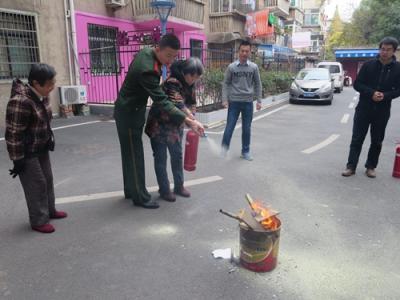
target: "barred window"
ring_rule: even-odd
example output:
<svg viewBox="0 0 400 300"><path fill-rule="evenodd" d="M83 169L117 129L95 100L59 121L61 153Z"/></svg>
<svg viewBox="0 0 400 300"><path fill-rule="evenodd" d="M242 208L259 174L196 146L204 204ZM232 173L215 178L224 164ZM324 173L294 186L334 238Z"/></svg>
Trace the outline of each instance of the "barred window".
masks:
<svg viewBox="0 0 400 300"><path fill-rule="evenodd" d="M37 36L37 29L35 16L31 14L19 13L11 12L0 10L0 79L11 79L16 77L23 78L27 78L32 64L38 62L39 62L39 50Z"/></svg>
<svg viewBox="0 0 400 300"><path fill-rule="evenodd" d="M203 48L203 41L200 40L190 39L190 56L193 57L197 57L201 60L202 60Z"/></svg>
<svg viewBox="0 0 400 300"><path fill-rule="evenodd" d="M117 36L118 28L100 25L92 24L88 24L89 48L90 53L90 57L91 73L94 75L109 75L119 73L119 62L117 54Z"/></svg>

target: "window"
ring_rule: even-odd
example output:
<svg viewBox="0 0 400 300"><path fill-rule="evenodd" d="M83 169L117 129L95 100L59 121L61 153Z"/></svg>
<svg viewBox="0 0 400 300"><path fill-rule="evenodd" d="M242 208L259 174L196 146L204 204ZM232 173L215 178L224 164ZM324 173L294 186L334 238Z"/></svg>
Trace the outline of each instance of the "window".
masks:
<svg viewBox="0 0 400 300"><path fill-rule="evenodd" d="M303 0L290 0L290 5L293 7L303 8Z"/></svg>
<svg viewBox="0 0 400 300"><path fill-rule="evenodd" d="M320 24L319 21L319 10L317 9L311 9L305 11L304 21L304 25L307 26L317 26Z"/></svg>
<svg viewBox="0 0 400 300"><path fill-rule="evenodd" d="M119 73L119 62L117 54L117 35L118 29L114 27L102 26L103 25L88 24L89 48L90 53L90 57L91 73L94 75L109 75Z"/></svg>
<svg viewBox="0 0 400 300"><path fill-rule="evenodd" d="M330 73L340 73L340 69L339 66L335 65L320 65L319 68L323 68L328 69Z"/></svg>
<svg viewBox="0 0 400 300"><path fill-rule="evenodd" d="M236 10L245 13L256 10L255 9L256 1L254 0L211 0L210 4L211 12L212 13L230 12Z"/></svg>
<svg viewBox="0 0 400 300"><path fill-rule="evenodd" d="M200 40L190 39L190 56L193 57L198 57L201 61L202 59L203 42Z"/></svg>
<svg viewBox="0 0 400 300"><path fill-rule="evenodd" d="M34 15L30 14L10 12L0 10L0 79L11 79L16 77L21 78L27 78L32 64L40 61L37 37L36 19Z"/></svg>

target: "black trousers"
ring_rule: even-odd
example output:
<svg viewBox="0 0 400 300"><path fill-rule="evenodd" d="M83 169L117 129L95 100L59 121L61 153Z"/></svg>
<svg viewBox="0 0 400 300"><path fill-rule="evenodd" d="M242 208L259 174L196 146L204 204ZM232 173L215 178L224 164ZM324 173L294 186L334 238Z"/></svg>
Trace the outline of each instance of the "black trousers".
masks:
<svg viewBox="0 0 400 300"><path fill-rule="evenodd" d="M53 178L49 154L49 152L45 152L34 157L26 159L24 170L19 175L20 180L24 191L29 213L30 222L32 226L38 226L43 225L49 222L49 215L55 213L55 202Z"/></svg>
<svg viewBox="0 0 400 300"><path fill-rule="evenodd" d="M373 169L377 167L387 124L390 117L390 108L386 107L371 107L365 108L361 107L357 107L355 112L354 119L352 137L350 147L350 151L347 164L347 168L356 170L363 143L369 128L370 128L371 143L369 149L368 156L365 165L366 168Z"/></svg>

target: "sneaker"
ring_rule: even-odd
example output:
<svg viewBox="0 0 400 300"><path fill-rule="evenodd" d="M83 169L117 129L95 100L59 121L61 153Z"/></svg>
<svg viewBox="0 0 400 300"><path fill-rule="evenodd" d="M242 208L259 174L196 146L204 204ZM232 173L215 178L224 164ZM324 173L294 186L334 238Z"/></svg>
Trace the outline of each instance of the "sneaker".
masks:
<svg viewBox="0 0 400 300"><path fill-rule="evenodd" d="M346 170L342 172L342 174L341 175L345 177L349 177L355 174L355 170L354 170L350 168L346 168Z"/></svg>
<svg viewBox="0 0 400 300"><path fill-rule="evenodd" d="M252 161L253 159L253 157L249 154L251 153L242 153L241 157L240 155L241 158L246 160L248 161Z"/></svg>
<svg viewBox="0 0 400 300"><path fill-rule="evenodd" d="M46 223L46 224L38 226L31 226L31 228L35 231L37 231L41 233L51 233L55 231L55 229L50 223Z"/></svg>
<svg viewBox="0 0 400 300"><path fill-rule="evenodd" d="M221 150L220 154L221 158L226 158L228 153L228 148L225 146L221 146Z"/></svg>
<svg viewBox="0 0 400 300"><path fill-rule="evenodd" d="M61 211L56 211L52 214L49 215L50 219L60 219L65 218L69 215L65 212Z"/></svg>
<svg viewBox="0 0 400 300"><path fill-rule="evenodd" d="M183 197L189 198L191 195L191 193L186 189L182 186L182 187L176 190L174 190L174 193Z"/></svg>
<svg viewBox="0 0 400 300"><path fill-rule="evenodd" d="M376 174L375 169L366 169L366 172L365 173L367 177L372 178L376 178Z"/></svg>

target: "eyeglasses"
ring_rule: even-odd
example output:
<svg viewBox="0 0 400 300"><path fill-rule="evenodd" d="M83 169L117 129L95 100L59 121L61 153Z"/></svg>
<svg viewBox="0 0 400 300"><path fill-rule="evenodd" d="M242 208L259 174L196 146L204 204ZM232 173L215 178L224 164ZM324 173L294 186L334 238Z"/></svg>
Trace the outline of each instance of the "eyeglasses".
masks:
<svg viewBox="0 0 400 300"><path fill-rule="evenodd" d="M393 52L394 50L392 47L390 48L380 48L379 51L384 52Z"/></svg>

